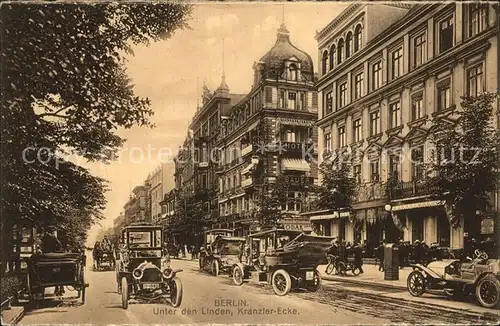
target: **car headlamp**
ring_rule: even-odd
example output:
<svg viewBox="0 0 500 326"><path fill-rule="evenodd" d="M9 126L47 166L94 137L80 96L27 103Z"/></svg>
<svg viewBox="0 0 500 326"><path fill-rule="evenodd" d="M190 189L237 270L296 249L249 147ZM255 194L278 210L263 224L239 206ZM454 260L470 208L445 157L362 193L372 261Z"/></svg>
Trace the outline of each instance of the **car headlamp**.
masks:
<svg viewBox="0 0 500 326"><path fill-rule="evenodd" d="M134 278L138 280L142 278L143 274L143 271L141 269L135 268L137 269L134 269L132 273Z"/></svg>
<svg viewBox="0 0 500 326"><path fill-rule="evenodd" d="M173 272L174 271L170 268L166 268L165 270L164 268L163 275L166 278L170 278L172 276Z"/></svg>

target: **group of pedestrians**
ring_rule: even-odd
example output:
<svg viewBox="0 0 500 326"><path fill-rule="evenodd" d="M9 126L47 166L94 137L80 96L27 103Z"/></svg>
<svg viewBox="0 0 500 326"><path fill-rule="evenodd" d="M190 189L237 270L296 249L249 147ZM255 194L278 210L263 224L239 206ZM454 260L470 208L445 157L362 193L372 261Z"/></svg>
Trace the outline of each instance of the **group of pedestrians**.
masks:
<svg viewBox="0 0 500 326"><path fill-rule="evenodd" d="M334 257L335 261L333 262L335 266L339 262L348 263L349 257L353 257L353 267L359 269L361 274L364 272L362 267L363 265L363 247L358 241L352 244L343 240L334 239L331 246L326 251L327 256Z"/></svg>
<svg viewBox="0 0 500 326"><path fill-rule="evenodd" d="M199 255L200 247L195 245L179 244L169 244L165 243L164 245L165 249L169 252L170 256L174 258L187 258L189 253L191 260L196 259L198 259Z"/></svg>

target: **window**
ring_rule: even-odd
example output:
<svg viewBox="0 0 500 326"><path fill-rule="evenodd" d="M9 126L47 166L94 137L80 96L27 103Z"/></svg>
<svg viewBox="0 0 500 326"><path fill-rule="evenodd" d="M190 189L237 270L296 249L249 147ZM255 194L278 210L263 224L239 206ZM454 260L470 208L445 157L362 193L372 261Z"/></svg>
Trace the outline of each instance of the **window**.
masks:
<svg viewBox="0 0 500 326"><path fill-rule="evenodd" d="M390 119L389 123L389 127L392 128L398 127L401 123L401 112L400 101L392 103L389 106Z"/></svg>
<svg viewBox="0 0 500 326"><path fill-rule="evenodd" d="M339 86L339 107L344 107L346 104L347 106L347 83L345 82Z"/></svg>
<svg viewBox="0 0 500 326"><path fill-rule="evenodd" d="M450 107L451 105L451 97L450 80L448 79L439 83L438 82L437 91L437 101L438 111L444 110Z"/></svg>
<svg viewBox="0 0 500 326"><path fill-rule="evenodd" d="M469 28L469 38L479 33L484 30L487 24L487 12L488 8L487 5L475 4L469 4L468 6Z"/></svg>
<svg viewBox="0 0 500 326"><path fill-rule="evenodd" d="M353 165L353 176L357 183L360 184L361 184L362 180L362 176L361 165L359 164L357 165Z"/></svg>
<svg viewBox="0 0 500 326"><path fill-rule="evenodd" d="M265 87L265 99L266 103L272 103L272 88L270 87ZM249 109L247 106L247 118L250 114L249 113Z"/></svg>
<svg viewBox="0 0 500 326"><path fill-rule="evenodd" d="M356 100L362 97L363 89L363 73L361 73L354 76L354 99Z"/></svg>
<svg viewBox="0 0 500 326"><path fill-rule="evenodd" d="M411 149L411 171L412 181L421 180L423 176L423 171L424 157L423 146L419 146Z"/></svg>
<svg viewBox="0 0 500 326"><path fill-rule="evenodd" d="M371 113L370 114L370 136L372 136L376 135L380 133L380 116L379 111L375 111Z"/></svg>
<svg viewBox="0 0 500 326"><path fill-rule="evenodd" d="M330 66L330 70L333 69L334 65L335 56L336 52L336 49L335 44L333 44L330 49L329 62Z"/></svg>
<svg viewBox="0 0 500 326"><path fill-rule="evenodd" d="M295 81L298 79L298 73L297 66L295 64L291 64L289 67L290 76L290 80Z"/></svg>
<svg viewBox="0 0 500 326"><path fill-rule="evenodd" d="M414 215L411 220L412 225L411 230L412 228L412 241L417 241L415 240L424 241L424 216Z"/></svg>
<svg viewBox="0 0 500 326"><path fill-rule="evenodd" d="M372 90L375 90L382 86L382 65L381 61L379 61L372 65Z"/></svg>
<svg viewBox="0 0 500 326"><path fill-rule="evenodd" d="M295 142L296 136L295 131L294 133L291 129L287 130L286 135L286 142Z"/></svg>
<svg viewBox="0 0 500 326"><path fill-rule="evenodd" d="M302 194L298 192L289 192L287 196L287 201L286 203L282 203L281 207L283 211L301 211L301 204Z"/></svg>
<svg viewBox="0 0 500 326"><path fill-rule="evenodd" d="M361 140L362 138L362 130L361 119L357 119L353 121L353 136L354 142L357 142Z"/></svg>
<svg viewBox="0 0 500 326"><path fill-rule="evenodd" d="M439 52L441 53L449 49L453 46L454 42L454 31L453 16L449 16L449 17L439 23Z"/></svg>
<svg viewBox="0 0 500 326"><path fill-rule="evenodd" d="M347 145L346 142L346 133L345 126L343 126L338 128L338 147L341 148Z"/></svg>
<svg viewBox="0 0 500 326"><path fill-rule="evenodd" d="M313 107L317 107L318 103L318 93L316 92L312 92L312 105Z"/></svg>
<svg viewBox="0 0 500 326"><path fill-rule="evenodd" d="M331 141L331 134L332 133L328 132L324 134L325 149L329 152L332 150Z"/></svg>
<svg viewBox="0 0 500 326"><path fill-rule="evenodd" d="M302 110L306 110L307 104L307 102L306 97L307 93L301 92L300 94L300 98L299 109Z"/></svg>
<svg viewBox="0 0 500 326"><path fill-rule="evenodd" d="M332 92L328 92L326 95L325 102L326 103L325 110L325 115L326 115L332 112L333 108L333 105Z"/></svg>
<svg viewBox="0 0 500 326"><path fill-rule="evenodd" d="M298 95L294 92L289 92L288 95L288 103L287 108L296 109L296 95Z"/></svg>
<svg viewBox="0 0 500 326"><path fill-rule="evenodd" d="M322 61L321 59L322 63L322 74L326 74L327 72L328 55L328 52L326 50L323 52Z"/></svg>
<svg viewBox="0 0 500 326"><path fill-rule="evenodd" d="M403 58L402 47L401 47L391 53L391 79L393 79L397 78L401 76L403 72Z"/></svg>
<svg viewBox="0 0 500 326"><path fill-rule="evenodd" d="M389 157L389 177L397 178L395 179L398 180L400 179L401 168L400 161L400 155L398 154L391 154Z"/></svg>
<svg viewBox="0 0 500 326"><path fill-rule="evenodd" d="M415 68L419 66L425 62L426 60L426 42L425 33L422 33L414 38L414 44L413 59L413 67Z"/></svg>
<svg viewBox="0 0 500 326"><path fill-rule="evenodd" d="M280 100L279 104L280 108L285 108L285 92L284 90L280 90Z"/></svg>
<svg viewBox="0 0 500 326"><path fill-rule="evenodd" d="M352 53L351 53L353 46L353 40L352 33L349 32L347 35L346 40L346 59L350 57Z"/></svg>
<svg viewBox="0 0 500 326"><path fill-rule="evenodd" d="M359 25L357 27L356 25L354 36L354 52L356 52L360 50L362 46L362 27L363 26Z"/></svg>
<svg viewBox="0 0 500 326"><path fill-rule="evenodd" d="M415 120L422 118L424 114L423 107L423 94L421 93L413 96L412 97L412 106L411 117L412 121Z"/></svg>
<svg viewBox="0 0 500 326"><path fill-rule="evenodd" d="M475 97L479 95L479 94L483 92L483 68L482 64L475 67L471 68L467 70L467 94L470 96Z"/></svg>
<svg viewBox="0 0 500 326"><path fill-rule="evenodd" d="M337 64L341 64L343 60L344 43L343 39L340 39L338 43L337 54Z"/></svg>
<svg viewBox="0 0 500 326"><path fill-rule="evenodd" d="M377 160L375 161L371 161L370 164L370 178L371 182L379 182L380 178L379 177L379 161Z"/></svg>

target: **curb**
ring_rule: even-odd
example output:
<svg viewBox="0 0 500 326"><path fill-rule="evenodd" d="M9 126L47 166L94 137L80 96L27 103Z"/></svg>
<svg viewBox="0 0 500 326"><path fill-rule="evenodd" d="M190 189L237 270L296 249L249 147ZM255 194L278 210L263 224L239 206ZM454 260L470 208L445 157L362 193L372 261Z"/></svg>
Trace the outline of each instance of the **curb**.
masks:
<svg viewBox="0 0 500 326"><path fill-rule="evenodd" d="M4 320L3 315L2 317L1 324L6 325L15 325L23 318L25 314L25 310L24 307L20 307L18 306L10 308L20 308L18 313L16 315L15 314L11 320Z"/></svg>
<svg viewBox="0 0 500 326"><path fill-rule="evenodd" d="M406 292L406 286L394 284L394 285L390 284L380 283L372 281L368 281L356 279L352 279L351 277L342 277L326 275L321 275L322 279L330 281L335 281L349 283L363 285L373 286L391 289L405 290Z"/></svg>

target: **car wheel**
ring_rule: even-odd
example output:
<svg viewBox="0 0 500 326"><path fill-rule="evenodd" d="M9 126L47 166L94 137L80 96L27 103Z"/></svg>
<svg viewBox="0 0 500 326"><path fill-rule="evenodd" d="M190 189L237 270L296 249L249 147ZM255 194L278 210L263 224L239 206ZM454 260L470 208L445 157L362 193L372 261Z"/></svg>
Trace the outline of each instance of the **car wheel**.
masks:
<svg viewBox="0 0 500 326"><path fill-rule="evenodd" d="M289 273L282 269L280 269L273 273L272 278L272 286L275 293L276 294L280 296L284 296L284 295L288 294L291 289L291 279Z"/></svg>
<svg viewBox="0 0 500 326"><path fill-rule="evenodd" d="M476 296L480 304L484 307L489 308L493 308L499 306L500 302L500 281L493 275L487 275L480 280L476 287Z"/></svg>
<svg viewBox="0 0 500 326"><path fill-rule="evenodd" d="M334 265L331 263L327 265L326 270L327 271L325 271L327 275L331 275L334 270Z"/></svg>
<svg viewBox="0 0 500 326"><path fill-rule="evenodd" d="M213 276L218 276L219 274L219 263L217 259L214 259L212 262L211 267L211 271Z"/></svg>
<svg viewBox="0 0 500 326"><path fill-rule="evenodd" d="M235 266L233 269L233 281L235 285L240 286L243 284L244 273L241 267L239 266Z"/></svg>
<svg viewBox="0 0 500 326"><path fill-rule="evenodd" d="M121 285L122 303L122 307L123 309L127 309L128 307L128 295L129 289L128 282L126 277L122 277L121 281Z"/></svg>
<svg viewBox="0 0 500 326"><path fill-rule="evenodd" d="M352 271L351 271L354 276L358 276L361 272L361 269L359 268L353 268Z"/></svg>
<svg viewBox="0 0 500 326"><path fill-rule="evenodd" d="M169 287L170 285L170 300L173 307L178 307L181 305L183 293L183 290L181 280L176 277L174 277L171 281Z"/></svg>
<svg viewBox="0 0 500 326"><path fill-rule="evenodd" d="M425 291L425 279L421 272L419 271L412 271L409 275L407 281L407 288L409 292L412 296L418 297L422 295Z"/></svg>
<svg viewBox="0 0 500 326"><path fill-rule="evenodd" d="M321 278L320 274L316 269L314 272L314 283L306 287L308 291L312 292L316 292L321 286L322 279Z"/></svg>

